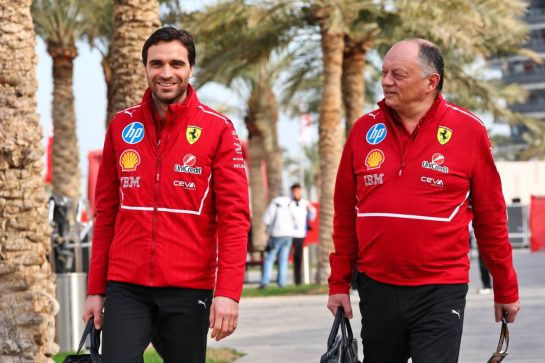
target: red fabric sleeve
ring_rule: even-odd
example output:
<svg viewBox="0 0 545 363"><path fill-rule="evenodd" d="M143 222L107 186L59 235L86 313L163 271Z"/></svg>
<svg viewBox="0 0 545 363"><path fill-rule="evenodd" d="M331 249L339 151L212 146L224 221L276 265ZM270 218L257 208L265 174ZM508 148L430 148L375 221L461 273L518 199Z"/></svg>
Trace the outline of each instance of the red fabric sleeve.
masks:
<svg viewBox="0 0 545 363"><path fill-rule="evenodd" d="M114 235L115 220L119 209L119 179L116 158L112 142L111 126L107 132L106 136L96 184L95 201L96 208L91 257L88 281L87 294L104 294L106 289L106 283L109 255L109 251Z"/></svg>
<svg viewBox="0 0 545 363"><path fill-rule="evenodd" d="M339 167L336 180L334 198L334 202L333 241L335 250L330 255L331 274L328 280L329 286L329 294L349 293L353 270L357 260L358 250L358 244L356 232L356 220L357 216L356 207L356 177L353 169L352 142L354 132L351 132L344 148Z"/></svg>
<svg viewBox="0 0 545 363"><path fill-rule="evenodd" d="M492 156L489 140L484 127L481 136L478 140L471 182L471 200L474 212L473 224L479 250L493 278L494 296L495 303L512 303L519 300L517 276L512 263L512 249L508 238L507 217L506 208L501 186L501 181Z"/></svg>
<svg viewBox="0 0 545 363"><path fill-rule="evenodd" d="M240 142L232 124L229 122L222 132L212 168L212 185L218 222L218 266L215 296L225 296L239 302L243 284L250 220L248 192L248 186Z"/></svg>

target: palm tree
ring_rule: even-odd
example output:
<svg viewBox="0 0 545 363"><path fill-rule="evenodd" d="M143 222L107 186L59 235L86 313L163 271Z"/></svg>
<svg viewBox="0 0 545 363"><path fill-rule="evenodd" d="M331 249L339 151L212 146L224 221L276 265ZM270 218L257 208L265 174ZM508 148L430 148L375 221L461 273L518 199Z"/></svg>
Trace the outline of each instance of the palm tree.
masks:
<svg viewBox="0 0 545 363"><path fill-rule="evenodd" d="M244 1L232 0L208 7L203 11L192 14L187 23L196 37L202 40L197 44L201 60L195 74L199 87L212 80L225 85L234 85L241 90L240 94L246 101L245 121L248 131L248 138L252 215L252 241L255 250L265 249L266 241L265 228L262 221L262 216L268 201L282 193L282 157L277 134L278 104L274 89L274 84L280 73L286 67L288 57L284 54L271 54L271 46L261 47L255 46L273 42L277 45L278 38L269 36L274 33L270 28L277 28L282 21L277 17L272 21L263 22L269 15L263 7L248 5ZM265 164L268 193L264 193L263 166Z"/></svg>
<svg viewBox="0 0 545 363"><path fill-rule="evenodd" d="M32 4L32 13L37 34L44 39L47 46L47 51L53 60L53 82L54 80L52 107L53 131L53 146L52 150L53 172L52 184L54 193L69 197L73 200L78 200L80 193L79 151L76 130L76 120L73 87L73 64L77 54L76 41L81 34L84 28L80 13L80 0L35 0Z"/></svg>
<svg viewBox="0 0 545 363"><path fill-rule="evenodd" d="M112 100L113 96L111 58L111 39L114 27L113 22L114 4L114 0L104 0L100 1L89 1L83 9L86 22L90 25L86 30L84 36L91 47L98 49L102 57L101 62L106 88L107 106L105 124L106 128L114 114Z"/></svg>
<svg viewBox="0 0 545 363"><path fill-rule="evenodd" d="M142 46L151 33L160 26L158 0L114 0L114 7L113 22L114 28L111 41L112 98L112 114L108 116L109 121L114 113L129 106L140 102L147 85L141 58Z"/></svg>
<svg viewBox="0 0 545 363"><path fill-rule="evenodd" d="M111 43L114 29L113 16L115 7L114 0L101 0L99 1L90 1L85 3L84 12L85 20L89 25L86 30L85 36L91 47L98 49L102 56L101 64L103 71L107 94L107 105L105 125L107 127L114 115L113 96L113 73L111 63L112 48ZM165 19L168 23L169 17L173 14L180 13L179 4L176 0L159 0L159 4L165 6ZM140 101L135 99L134 103Z"/></svg>
<svg viewBox="0 0 545 363"><path fill-rule="evenodd" d="M0 0L0 26L2 30L0 45L0 141L1 148L0 155L0 229L0 340L2 344L2 362L52 362L51 357L59 350L54 341L54 316L58 311L58 305L55 299L55 286L47 255L50 250L47 222L46 199L42 174L44 149L41 145L43 134L37 113L35 96L37 85L35 70L37 59L35 52L35 36L30 11L30 0L13 1L9 0Z"/></svg>
<svg viewBox="0 0 545 363"><path fill-rule="evenodd" d="M320 193L320 218L318 256L318 262L316 278L316 283L322 283L326 280L330 270L329 261L329 255L333 248L332 236L333 232L333 198L336 175L336 170L340 161L342 136L340 127L342 111L342 96L341 92L344 44L344 35L346 31L347 18L351 15L349 8L343 6L342 1L317 0L311 8L312 16L319 25L323 62L323 77L322 100L320 109L318 150L320 159L321 188Z"/></svg>

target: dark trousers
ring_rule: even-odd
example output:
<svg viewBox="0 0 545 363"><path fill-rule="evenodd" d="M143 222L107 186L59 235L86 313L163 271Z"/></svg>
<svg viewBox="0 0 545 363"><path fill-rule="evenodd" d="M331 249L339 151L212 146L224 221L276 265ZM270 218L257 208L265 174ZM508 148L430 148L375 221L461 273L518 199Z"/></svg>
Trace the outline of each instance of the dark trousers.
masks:
<svg viewBox="0 0 545 363"><path fill-rule="evenodd" d="M303 251L303 244L304 238L292 238L293 252L293 259L294 277L294 281L296 285L300 285L302 282L302 273L303 265L302 267Z"/></svg>
<svg viewBox="0 0 545 363"><path fill-rule="evenodd" d="M481 281L484 289L485 288L492 288L491 279L489 271L479 252L479 258L478 256L479 262L479 266Z"/></svg>
<svg viewBox="0 0 545 363"><path fill-rule="evenodd" d="M159 288L109 281L105 301L102 340L103 352L103 363L134 363L143 361L142 354L149 344L154 334L160 339L163 358L165 363L183 362L192 363L204 363L206 359L206 336L208 331L210 306L212 297L212 290L189 289L169 287L163 287Z"/></svg>
<svg viewBox="0 0 545 363"><path fill-rule="evenodd" d="M466 296L468 288L467 284L408 286L397 286L378 282L361 273L358 277L358 289L360 297L360 309L362 316L362 329L361 334L363 345L364 363L406 363L410 357L413 363L454 363L458 362L459 351L461 340Z"/></svg>

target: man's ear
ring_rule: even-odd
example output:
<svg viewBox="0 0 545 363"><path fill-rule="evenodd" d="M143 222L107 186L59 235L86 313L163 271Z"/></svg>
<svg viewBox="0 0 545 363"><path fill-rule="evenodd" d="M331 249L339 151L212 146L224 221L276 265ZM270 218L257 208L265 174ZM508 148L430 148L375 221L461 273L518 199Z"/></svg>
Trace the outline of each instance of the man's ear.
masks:
<svg viewBox="0 0 545 363"><path fill-rule="evenodd" d="M436 90L440 80L440 76L438 73L434 73L428 77L428 92L431 92Z"/></svg>

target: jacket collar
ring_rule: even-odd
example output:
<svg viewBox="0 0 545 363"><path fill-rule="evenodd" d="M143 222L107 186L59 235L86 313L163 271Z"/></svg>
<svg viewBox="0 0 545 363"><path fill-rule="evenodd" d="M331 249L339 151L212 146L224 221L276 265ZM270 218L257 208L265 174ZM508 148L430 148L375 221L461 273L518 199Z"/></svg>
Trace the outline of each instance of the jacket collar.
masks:
<svg viewBox="0 0 545 363"><path fill-rule="evenodd" d="M193 87L190 85L188 85L187 96L183 103L177 103L169 105L168 113L173 113L175 117L167 117L167 120L172 119L176 119L181 116L185 116L187 113L191 112L200 105L200 102ZM153 115L152 108L153 110L153 103L151 91L149 87L145 92L142 99L142 103L148 110L150 116Z"/></svg>
<svg viewBox="0 0 545 363"><path fill-rule="evenodd" d="M446 101L443 97L441 92L439 92L434 102L421 121L423 123L429 120L434 121L439 121L446 109ZM386 117L389 121L393 122L394 118L395 112L391 107L387 106L384 98L381 101L377 103L379 107L383 112Z"/></svg>

